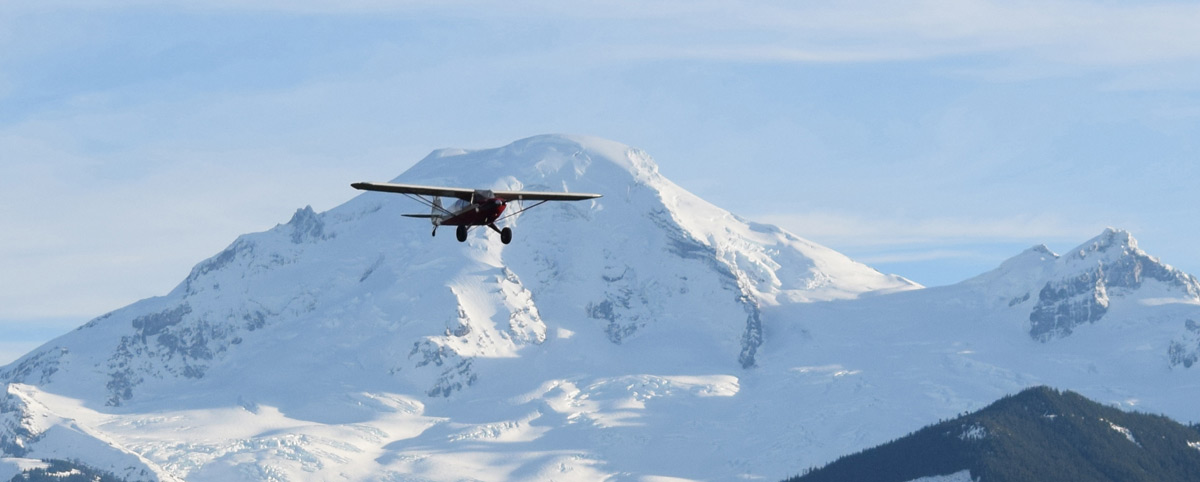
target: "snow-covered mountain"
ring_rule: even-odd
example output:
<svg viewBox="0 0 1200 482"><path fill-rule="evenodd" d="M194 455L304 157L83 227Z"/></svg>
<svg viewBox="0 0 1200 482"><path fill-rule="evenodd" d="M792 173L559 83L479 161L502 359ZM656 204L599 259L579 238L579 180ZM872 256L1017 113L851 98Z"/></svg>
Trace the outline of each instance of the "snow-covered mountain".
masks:
<svg viewBox="0 0 1200 482"><path fill-rule="evenodd" d="M1037 247L970 281L931 290L873 269L772 226L751 223L705 202L662 177L647 153L611 141L575 136L538 136L493 150L437 150L394 181L482 188L596 192L605 196L593 201L547 204L511 221L515 241L505 246L489 230L475 230L464 244L445 234L430 239L429 225L399 216L421 206L397 194L365 193L326 213L300 208L287 224L238 238L229 248L202 262L170 293L101 316L0 369L8 393L0 400L0 450L27 458L75 458L126 477L196 480L646 479L660 476L697 479L780 478L886 440L1032 385L1046 384L1188 420L1200 418L1187 402L1200 392L1193 366L1200 351L1200 291L1196 280L1139 251L1130 234L1112 229L1063 257Z"/></svg>

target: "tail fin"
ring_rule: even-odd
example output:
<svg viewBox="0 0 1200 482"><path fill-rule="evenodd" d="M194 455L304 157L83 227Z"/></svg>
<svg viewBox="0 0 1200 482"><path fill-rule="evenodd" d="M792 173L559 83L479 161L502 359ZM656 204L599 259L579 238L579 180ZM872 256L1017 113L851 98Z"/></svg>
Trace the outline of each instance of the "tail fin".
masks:
<svg viewBox="0 0 1200 482"><path fill-rule="evenodd" d="M431 212L430 214L402 214L402 216L414 218L430 219L435 226L439 225L441 220L444 219L447 212L442 206L441 197L434 196L432 201Z"/></svg>

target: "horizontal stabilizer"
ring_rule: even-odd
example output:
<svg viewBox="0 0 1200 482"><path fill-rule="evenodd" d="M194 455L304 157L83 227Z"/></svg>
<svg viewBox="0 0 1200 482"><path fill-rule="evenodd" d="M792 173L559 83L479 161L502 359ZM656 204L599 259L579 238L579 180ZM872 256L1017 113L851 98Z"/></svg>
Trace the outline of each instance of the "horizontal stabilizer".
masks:
<svg viewBox="0 0 1200 482"><path fill-rule="evenodd" d="M422 218L427 219L432 218L435 216L431 214L402 214L402 216L414 218Z"/></svg>

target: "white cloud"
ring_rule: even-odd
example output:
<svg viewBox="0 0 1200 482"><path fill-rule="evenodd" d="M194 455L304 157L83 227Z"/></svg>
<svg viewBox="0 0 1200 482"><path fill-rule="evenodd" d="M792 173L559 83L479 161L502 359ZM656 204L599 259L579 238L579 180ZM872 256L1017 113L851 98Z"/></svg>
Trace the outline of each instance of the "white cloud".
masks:
<svg viewBox="0 0 1200 482"><path fill-rule="evenodd" d="M553 38L541 41L543 61L586 63L674 59L756 63L865 63L922 60L969 60L949 72L979 75L998 81L1067 75L1095 71L1108 72L1115 88L1194 87L1194 66L1200 56L1200 5L1189 3L1121 3L1068 0L1030 1L963 0L811 2L639 1L634 0L561 2L534 0L509 2L412 0L408 1L366 0L349 1L203 0L172 7L176 13L211 12L241 16L299 15L373 18L428 19L427 24L455 25L464 20L510 31L555 31ZM115 15L144 8L167 13L157 1L119 0L98 3L79 0L62 0L54 2L7 2L4 8L41 15L89 9ZM45 54L48 47L28 44L20 37L0 37L0 60L6 51ZM80 38L64 43L70 32L49 39L39 33L38 42L67 48L90 39ZM462 39L497 33L479 31ZM509 50L500 56L527 55Z"/></svg>
<svg viewBox="0 0 1200 482"><path fill-rule="evenodd" d="M1111 66L1196 60L1200 57L1200 6L1193 3L1107 2L1068 0L1030 1L964 0L809 2L744 2L668 0L648 1L518 1L510 2L410 0L406 1L370 0L342 1L206 0L175 7L183 11L214 10L247 14L386 15L493 20L506 23L559 25L572 30L582 25L591 34L610 33L608 47L625 42L653 55L724 60L794 62L859 62L1000 53L1055 62L1097 66ZM162 5L148 0L118 0L100 3L77 0L62 0L55 2L10 2L4 7L37 12L83 8L114 10ZM592 42L598 35L584 35L574 40Z"/></svg>

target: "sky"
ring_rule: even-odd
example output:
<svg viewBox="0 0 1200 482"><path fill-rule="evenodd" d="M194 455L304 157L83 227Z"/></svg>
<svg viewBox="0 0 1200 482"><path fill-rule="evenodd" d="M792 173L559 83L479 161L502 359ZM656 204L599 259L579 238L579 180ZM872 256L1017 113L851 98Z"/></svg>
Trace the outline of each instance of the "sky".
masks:
<svg viewBox="0 0 1200 482"><path fill-rule="evenodd" d="M643 149L653 156L665 177L744 218L778 225L879 269L934 287L968 279L1039 243L1061 254L1111 226L1131 231L1145 251L1189 273L1200 274L1198 183L1200 166L1200 4L1193 2L935 0L822 2L668 0L547 2L198 0L175 6L149 0L0 2L0 364L105 312L172 290L196 264L220 251L240 234L267 230L307 205L326 211L356 195L348 182L392 179L436 148L495 148L537 134L566 133L603 137Z"/></svg>

